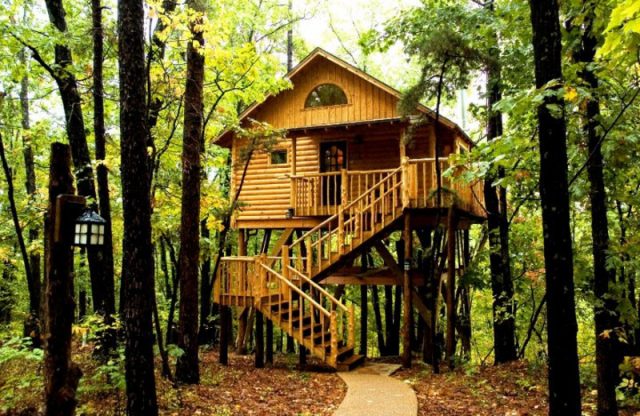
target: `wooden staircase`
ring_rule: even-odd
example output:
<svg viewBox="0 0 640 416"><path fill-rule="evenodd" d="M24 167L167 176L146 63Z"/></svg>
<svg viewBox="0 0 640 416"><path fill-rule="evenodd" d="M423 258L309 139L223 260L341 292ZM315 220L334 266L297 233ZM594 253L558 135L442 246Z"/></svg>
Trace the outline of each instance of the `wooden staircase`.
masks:
<svg viewBox="0 0 640 416"><path fill-rule="evenodd" d="M403 170L401 166L391 172L355 199L339 208L338 213L328 218L293 242L290 246L282 246L282 257L268 257L264 255L253 257L225 257L221 263L214 292L215 301L221 304L233 306L253 306L316 356L332 367L340 371L350 370L363 363L364 357L354 353L355 343L354 311L352 304L348 307L314 281L343 264L382 235L393 229L403 214L402 182ZM295 257L289 255L294 252L304 253Z"/></svg>

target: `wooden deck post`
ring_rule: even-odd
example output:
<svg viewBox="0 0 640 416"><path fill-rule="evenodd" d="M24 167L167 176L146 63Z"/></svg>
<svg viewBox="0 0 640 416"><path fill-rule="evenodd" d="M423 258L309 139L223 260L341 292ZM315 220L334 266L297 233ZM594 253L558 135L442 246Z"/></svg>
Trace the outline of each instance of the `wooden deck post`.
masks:
<svg viewBox="0 0 640 416"><path fill-rule="evenodd" d="M412 359L411 352L411 338L412 316L412 298L411 293L412 289L411 280L412 241L411 219L409 211L404 213L404 224L402 237L404 242L403 259L403 316L402 339L403 346L402 357L402 364L404 368L410 368Z"/></svg>
<svg viewBox="0 0 640 416"><path fill-rule="evenodd" d="M297 162L296 158L297 148L296 138L294 136L291 140L291 167L290 190L290 207L295 210L297 203L296 199L297 197L297 182L295 179L297 172Z"/></svg>
<svg viewBox="0 0 640 416"><path fill-rule="evenodd" d="M264 368L264 328L263 315L260 311L256 309L255 314L255 368Z"/></svg>
<svg viewBox="0 0 640 416"><path fill-rule="evenodd" d="M231 318L231 312L230 307L225 305L220 305L220 345L219 362L224 365L228 365L228 351L229 341L231 337L229 330L231 325L229 325Z"/></svg>
<svg viewBox="0 0 640 416"><path fill-rule="evenodd" d="M409 165L408 158L404 157L401 161L401 166L402 170L401 171L402 183L401 185L402 205L404 209L408 208L410 205L410 188Z"/></svg>
<svg viewBox="0 0 640 416"><path fill-rule="evenodd" d="M455 268L456 258L456 234L457 220L455 203L450 208L447 224L447 261L448 267L447 271L446 294L446 303L447 323L445 348L446 354L446 360L450 368L454 367L455 341L455 323L456 319L455 302L455 277L456 272Z"/></svg>

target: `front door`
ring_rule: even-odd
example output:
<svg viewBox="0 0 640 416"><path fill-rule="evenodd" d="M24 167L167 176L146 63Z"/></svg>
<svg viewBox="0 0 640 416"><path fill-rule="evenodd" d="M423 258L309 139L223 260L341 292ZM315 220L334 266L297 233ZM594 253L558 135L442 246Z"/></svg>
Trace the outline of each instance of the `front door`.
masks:
<svg viewBox="0 0 640 416"><path fill-rule="evenodd" d="M337 142L329 142L321 143L320 148L320 172L330 174L322 176L321 199L323 206L340 204L341 198L341 178L340 171L347 167L346 160L346 142L341 141Z"/></svg>

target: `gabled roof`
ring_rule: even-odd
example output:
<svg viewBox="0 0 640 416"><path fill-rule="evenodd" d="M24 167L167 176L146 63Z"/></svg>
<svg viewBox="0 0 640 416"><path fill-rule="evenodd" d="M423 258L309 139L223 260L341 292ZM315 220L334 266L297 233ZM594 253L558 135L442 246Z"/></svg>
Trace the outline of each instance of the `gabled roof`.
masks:
<svg viewBox="0 0 640 416"><path fill-rule="evenodd" d="M291 70L285 76L286 79L291 80L305 68L318 59L323 58L371 83L373 85L400 100L402 95L399 91L374 77L368 74L351 64L319 47L317 47ZM443 124L456 131L472 145L473 143L466 133L454 122L440 114L439 119ZM275 96L271 94L261 102L255 102L242 112L239 116L239 121L241 122L252 114L271 97ZM227 129L220 134L215 140L216 143L222 145L228 145L227 141L231 138L232 134L231 129ZM435 111L421 104L416 107L418 111L435 119Z"/></svg>

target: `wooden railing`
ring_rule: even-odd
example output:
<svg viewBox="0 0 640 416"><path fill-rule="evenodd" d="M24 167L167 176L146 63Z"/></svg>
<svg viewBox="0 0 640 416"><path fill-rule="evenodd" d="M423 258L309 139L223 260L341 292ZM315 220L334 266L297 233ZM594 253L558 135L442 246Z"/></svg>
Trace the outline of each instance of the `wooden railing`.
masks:
<svg viewBox="0 0 640 416"><path fill-rule="evenodd" d="M447 175L444 174L452 167L452 163L446 158L439 158L441 174L441 207L449 207L454 201L457 207L478 216L484 216L484 211L482 207L483 193L482 183L478 180L470 184L464 182L458 178L464 171L465 167L455 167L453 172ZM407 184L410 201L409 205L413 208L437 208L437 183L436 162L434 158L426 158L424 159L412 159L408 160L409 165L408 180Z"/></svg>
<svg viewBox="0 0 640 416"><path fill-rule="evenodd" d="M299 216L322 216L336 214L340 205L345 205L360 195L388 174L392 170L348 171L344 169L340 171L311 174L291 177L291 205L295 210L295 214Z"/></svg>
<svg viewBox="0 0 640 416"><path fill-rule="evenodd" d="M254 301L253 292L256 288L253 278L255 274L255 257L223 257L220 262L215 286L214 287L214 299L216 303L232 306L252 306Z"/></svg>
<svg viewBox="0 0 640 416"><path fill-rule="evenodd" d="M255 306L300 343L309 349L333 367L337 365L340 339L347 338L346 346L353 347L355 343L355 317L353 307L348 308L324 289L309 279L302 273L288 263L286 254L283 258L283 268L281 273L266 265L266 257L257 257L256 262L257 266L256 283L261 293L255 297ZM302 316L310 319L309 334L305 335L305 327L302 323ZM279 309L283 304L287 304L288 319L283 319L283 315ZM295 310L300 318L298 325L294 326L293 315ZM295 279L291 279L291 274L295 274ZM330 335L328 339L325 335L327 331ZM284 253L289 252L283 248ZM349 320L346 325L345 319ZM319 327L319 331L314 330Z"/></svg>
<svg viewBox="0 0 640 416"><path fill-rule="evenodd" d="M306 271L307 276L314 276L371 236L385 227L399 215L403 206L402 183L406 170L406 165L393 170L355 199L347 204L339 208L338 213L330 217L293 242L290 247L305 245L307 254Z"/></svg>
<svg viewBox="0 0 640 416"><path fill-rule="evenodd" d="M295 339L333 367L337 366L337 359L339 351L339 341L344 339L344 344L351 349L355 346L355 315L353 305L348 307L294 266L305 259L301 258L289 258L289 248L284 246L282 250L284 254L281 258L268 257L264 255L253 257L223 257L221 261L214 291L214 301L231 306L254 306ZM310 320L310 332L302 323L302 318L296 326L291 316L295 313ZM283 319L283 304L287 307L288 319Z"/></svg>
<svg viewBox="0 0 640 416"><path fill-rule="evenodd" d="M365 193L395 169L383 170L330 172L291 177L291 205L296 216L332 216L338 214L341 205L346 206ZM448 207L455 201L458 207L477 216L484 216L482 185L480 181L469 184L457 179L465 168L457 166L452 175L443 175L453 166L447 157L439 158L442 177L441 207ZM408 169L403 186L410 197L409 208L435 208L437 204L437 178L434 158L405 159Z"/></svg>
<svg viewBox="0 0 640 416"><path fill-rule="evenodd" d="M327 172L323 173L311 174L303 176L291 176L292 196L295 203L296 215L331 215L335 213L342 200L341 188L342 182L342 176L341 172Z"/></svg>

